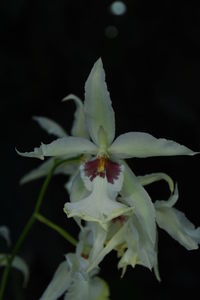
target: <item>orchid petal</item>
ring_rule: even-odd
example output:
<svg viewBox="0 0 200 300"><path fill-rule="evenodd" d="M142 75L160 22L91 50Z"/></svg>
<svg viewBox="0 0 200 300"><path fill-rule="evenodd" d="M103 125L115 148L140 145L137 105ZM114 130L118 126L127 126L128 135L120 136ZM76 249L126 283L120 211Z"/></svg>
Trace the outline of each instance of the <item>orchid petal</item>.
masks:
<svg viewBox="0 0 200 300"><path fill-rule="evenodd" d="M147 133L139 132L130 132L119 136L113 143L108 150L111 154L117 157L122 158L129 158L133 157L142 158L156 156L162 156L183 155L194 155L199 152L194 152L190 149L171 140L167 140L163 138L158 139Z"/></svg>
<svg viewBox="0 0 200 300"><path fill-rule="evenodd" d="M137 178L130 168L126 165L125 164L124 178L124 182L123 187L121 193L124 199L125 203L128 203L129 205L134 207L134 213L138 218L141 224L144 226L147 233L149 237L153 244L155 243L156 235L156 234L155 211L154 206L148 194L139 182Z"/></svg>
<svg viewBox="0 0 200 300"><path fill-rule="evenodd" d="M90 270L91 270L103 260L105 256L113 250L119 245L123 244L125 239L126 234L128 226L128 222L126 222L110 239L106 244L106 246L100 251L98 255L93 262L92 260L87 271L90 272Z"/></svg>
<svg viewBox="0 0 200 300"><path fill-rule="evenodd" d="M16 255L12 262L12 267L13 267L22 272L24 276L23 286L25 287L26 286L29 279L29 269L26 263L23 259ZM0 266L6 266L8 262L8 260L10 256L10 254L0 254Z"/></svg>
<svg viewBox="0 0 200 300"><path fill-rule="evenodd" d="M100 223L104 227L108 221L120 215L130 213L132 210L132 208L126 206L116 201L115 198L118 190L120 190L120 184L121 178L115 181L115 184L111 184L107 182L106 178L98 176L93 180L93 187L92 191L89 196L77 202L73 203L66 203L63 210L67 213L68 217L78 216L83 219L89 221L95 221Z"/></svg>
<svg viewBox="0 0 200 300"><path fill-rule="evenodd" d="M91 261L93 262L95 266L95 267L99 265L97 264L95 264L95 261L99 254L102 250L103 249L107 234L106 230L103 229L98 223L94 222L89 222L89 227L92 232L92 236L93 240L92 243L92 247L89 255L89 259L90 263Z"/></svg>
<svg viewBox="0 0 200 300"><path fill-rule="evenodd" d="M69 267L66 261L60 263L50 283L44 292L40 299L41 300L56 300L66 292L68 288L71 283L71 273L69 269Z"/></svg>
<svg viewBox="0 0 200 300"><path fill-rule="evenodd" d="M0 236L2 236L6 241L8 246L9 246L11 245L10 232L8 227L6 226L0 226Z"/></svg>
<svg viewBox="0 0 200 300"><path fill-rule="evenodd" d="M34 116L33 118L40 126L43 129L49 134L55 135L56 137L61 138L67 136L67 134L65 130L58 124L54 121L48 118L39 116Z"/></svg>
<svg viewBox="0 0 200 300"><path fill-rule="evenodd" d="M143 176L137 176L137 178L142 185L144 186L161 180L165 180L167 182L171 193L174 191L174 183L170 176L164 173L153 173L151 174L147 174Z"/></svg>
<svg viewBox="0 0 200 300"><path fill-rule="evenodd" d="M86 279L80 274L77 274L76 279L73 284L70 288L69 291L65 296L64 300L109 300L108 295L109 297L109 290L107 284L101 278L97 277Z"/></svg>
<svg viewBox="0 0 200 300"><path fill-rule="evenodd" d="M84 107L82 102L80 98L72 94L71 94L67 96L61 101L65 101L74 100L76 105L76 111L74 115L74 119L73 124L71 131L71 135L73 136L82 137L88 138L88 131L86 127L86 124L84 112Z"/></svg>
<svg viewBox="0 0 200 300"><path fill-rule="evenodd" d="M144 266L150 269L151 270L154 265L155 261L155 253L154 246L148 237L145 231L145 230L139 220L134 214L129 220L128 223L128 229L126 233L125 234L125 240L127 244L127 249L125 253L119 262L118 266L119 268L123 268L123 275L126 270L126 266L130 265L134 268L136 264L139 264Z"/></svg>
<svg viewBox="0 0 200 300"><path fill-rule="evenodd" d="M158 262L158 232L156 232L156 236L155 251L155 262L153 267L154 273L156 277L156 278L160 283L161 281L161 279L159 271Z"/></svg>
<svg viewBox="0 0 200 300"><path fill-rule="evenodd" d="M115 122L114 113L111 102L110 97L105 80L105 73L103 67L102 60L98 59L94 65L90 73L85 85L85 98L84 107L86 116L86 120L88 127L89 132L92 139L99 146L99 130L102 126L107 135L108 145L113 141L115 134Z"/></svg>
<svg viewBox="0 0 200 300"><path fill-rule="evenodd" d="M86 189L80 176L80 175L79 171L78 173L74 174L70 180L65 185L66 188L69 194L70 198L70 202L76 202L80 200L81 199L85 198L89 193ZM74 217L74 219L80 228L82 228L81 221L82 220L78 217Z"/></svg>
<svg viewBox="0 0 200 300"><path fill-rule="evenodd" d="M71 137L68 137L60 138L56 140L49 144L41 144L41 146L37 148L35 148L33 152L24 152L24 153L17 151L18 154L25 157L35 157L43 160L45 156L57 156L55 157L65 156L65 158L76 157L74 156L80 155L86 153L92 154L96 154L97 152L97 148L93 143L88 140L83 138L73 137L69 136Z"/></svg>
<svg viewBox="0 0 200 300"><path fill-rule="evenodd" d="M155 201L154 205L156 209L168 208L172 208L176 203L178 199L178 188L177 184L176 184L174 192L169 198L166 202L166 200L159 200Z"/></svg>
<svg viewBox="0 0 200 300"><path fill-rule="evenodd" d="M176 240L183 246L188 250L193 250L198 248L198 244L200 244L200 227L199 227L195 229L195 227L187 218L184 213L183 213L175 208L168 206L161 206L158 200L155 204L156 210L156 220L160 228L164 229L166 231Z"/></svg>
<svg viewBox="0 0 200 300"><path fill-rule="evenodd" d="M79 201L89 195L89 193L87 189L86 189L82 179L79 172L78 172L75 176L72 183L71 187L70 196L70 202L75 202Z"/></svg>
<svg viewBox="0 0 200 300"><path fill-rule="evenodd" d="M93 287L93 289L91 289L91 300L108 300L110 299L109 296L110 295L109 288L108 284L105 281L98 277L96 277L92 280L91 284Z"/></svg>
<svg viewBox="0 0 200 300"><path fill-rule="evenodd" d="M54 164L55 160L55 158L51 158L47 160L46 161L36 168L32 170L23 176L20 181L20 184L24 184L33 180L41 178L48 175ZM78 163L76 162L68 164L63 164L57 167L54 174L61 174L70 175L74 173L78 166Z"/></svg>

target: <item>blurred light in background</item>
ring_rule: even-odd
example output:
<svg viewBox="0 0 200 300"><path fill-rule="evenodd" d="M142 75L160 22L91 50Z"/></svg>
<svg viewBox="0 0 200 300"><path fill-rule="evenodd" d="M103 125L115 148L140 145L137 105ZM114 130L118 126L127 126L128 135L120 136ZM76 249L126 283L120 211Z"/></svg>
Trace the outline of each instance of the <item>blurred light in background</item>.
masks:
<svg viewBox="0 0 200 300"><path fill-rule="evenodd" d="M110 6L110 10L112 14L120 16L118 15L121 15L125 14L125 13L127 9L126 5L121 1L117 1L113 2Z"/></svg>
<svg viewBox="0 0 200 300"><path fill-rule="evenodd" d="M117 37L118 35L118 30L115 26L109 25L111 26L107 26L105 29L105 33L106 37L112 39Z"/></svg>

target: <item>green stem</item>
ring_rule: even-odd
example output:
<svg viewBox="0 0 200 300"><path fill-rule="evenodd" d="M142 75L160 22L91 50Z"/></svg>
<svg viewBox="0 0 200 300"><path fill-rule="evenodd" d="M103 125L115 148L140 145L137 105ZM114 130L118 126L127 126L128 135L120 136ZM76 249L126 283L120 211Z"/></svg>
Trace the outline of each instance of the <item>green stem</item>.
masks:
<svg viewBox="0 0 200 300"><path fill-rule="evenodd" d="M36 219L35 216L39 212L45 193L47 188L54 173L56 168L62 164L66 163L70 163L81 160L79 156L75 158L63 160L55 160L54 164L51 169L44 182L41 189L37 200L36 203L33 214L31 216L28 221L19 237L9 258L8 261L7 265L4 270L2 277L0 288L0 300L4 299L3 298L4 292L5 289L8 276L12 263L19 250L33 225Z"/></svg>
<svg viewBox="0 0 200 300"><path fill-rule="evenodd" d="M76 246L77 244L77 240L72 237L69 233L59 226L48 219L42 215L38 213L36 215L35 213L35 218L41 222L54 230L58 233L69 242L73 245Z"/></svg>

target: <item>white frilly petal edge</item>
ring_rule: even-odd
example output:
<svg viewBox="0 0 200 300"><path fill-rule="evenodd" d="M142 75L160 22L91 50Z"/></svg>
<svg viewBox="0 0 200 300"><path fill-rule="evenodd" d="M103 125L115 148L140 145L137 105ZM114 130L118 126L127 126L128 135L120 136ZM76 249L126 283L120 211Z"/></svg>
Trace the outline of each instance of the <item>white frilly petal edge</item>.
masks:
<svg viewBox="0 0 200 300"><path fill-rule="evenodd" d="M74 101L76 105L76 110L74 115L74 119L71 131L71 135L73 136L82 137L88 138L89 136L88 131L86 125L84 110L84 107L82 102L81 99L73 94L70 94L61 100L64 102L65 101L74 100Z"/></svg>
<svg viewBox="0 0 200 300"><path fill-rule="evenodd" d="M135 215L134 215L132 216L131 216L127 223L127 228L125 232L124 233L124 241L125 241L127 245L127 249L119 262L118 267L123 269L122 270L122 276L123 276L125 272L128 265L130 265L134 268L136 264L138 264L148 268L151 270L155 263L156 254L155 249L155 243L153 244L149 238L146 232L146 228L143 228L143 226Z"/></svg>
<svg viewBox="0 0 200 300"><path fill-rule="evenodd" d="M59 124L52 120L46 117L38 116L34 116L33 119L34 120L39 124L41 128L45 130L48 134L51 134L59 138L61 138L67 136L67 134L66 132Z"/></svg>
<svg viewBox="0 0 200 300"><path fill-rule="evenodd" d="M196 228L195 228L194 224L190 222L187 218L184 213L172 207L177 200L177 196L175 196L174 199L169 199L167 206L164 202L166 201L157 201L155 202L156 214L156 220L158 224L159 227L163 229L177 241L188 250L193 250L198 249L198 244L200 244L200 227Z"/></svg>
<svg viewBox="0 0 200 300"><path fill-rule="evenodd" d="M38 147L34 148L34 151L30 152L20 152L16 150L19 155L26 157L33 157L38 158L43 160L45 156L50 156L59 157L63 156L66 158L74 157L85 153L92 154L96 154L97 152L97 148L93 143L88 140L83 138L73 137L69 136L69 137L60 138L56 140L49 144L44 144L42 143L40 147Z"/></svg>
<svg viewBox="0 0 200 300"><path fill-rule="evenodd" d="M93 187L91 192L89 196L77 202L71 203L66 203L64 207L64 211L68 217L72 217L77 216L84 220L89 221L94 221L100 223L106 230L108 221L121 215L126 215L132 213L133 208L120 203L120 202L116 201L117 192L121 189L121 178L115 179L115 184L111 184L107 182L106 178L98 176L92 182Z"/></svg>
<svg viewBox="0 0 200 300"><path fill-rule="evenodd" d="M12 267L16 268L17 269L23 273L24 277L23 285L24 287L26 286L29 279L29 269L26 263L23 259L16 255L12 263ZM0 257L0 266L5 266L7 265L7 261L9 257L9 254L2 254L1 252Z"/></svg>
<svg viewBox="0 0 200 300"><path fill-rule="evenodd" d="M137 178L139 181L143 186L148 185L155 182L162 180L165 180L167 182L171 193L173 193L174 189L174 183L171 177L168 175L164 173L160 172L156 173L147 174L143 176L137 176Z"/></svg>
<svg viewBox="0 0 200 300"><path fill-rule="evenodd" d="M41 297L40 300L56 300L66 292L68 288L71 283L71 273L69 269L68 263L65 260L64 262L60 263L51 281Z"/></svg>
<svg viewBox="0 0 200 300"><path fill-rule="evenodd" d="M188 148L176 142L162 138L156 138L148 133L140 132L129 132L119 136L112 144L108 149L111 154L119 158L129 158L134 157L141 158L157 156L164 156L185 155L194 155L200 152L195 152Z"/></svg>
<svg viewBox="0 0 200 300"><path fill-rule="evenodd" d="M94 142L99 145L99 130L101 126L105 131L107 136L108 144L109 144L113 141L115 134L115 119L111 101L110 97L105 80L105 74L101 58L99 58L94 65L90 73L85 85L85 98L84 107L88 129L91 137Z"/></svg>
<svg viewBox="0 0 200 300"><path fill-rule="evenodd" d="M6 241L8 246L9 246L11 245L10 232L8 227L6 226L0 226L0 236L2 236Z"/></svg>

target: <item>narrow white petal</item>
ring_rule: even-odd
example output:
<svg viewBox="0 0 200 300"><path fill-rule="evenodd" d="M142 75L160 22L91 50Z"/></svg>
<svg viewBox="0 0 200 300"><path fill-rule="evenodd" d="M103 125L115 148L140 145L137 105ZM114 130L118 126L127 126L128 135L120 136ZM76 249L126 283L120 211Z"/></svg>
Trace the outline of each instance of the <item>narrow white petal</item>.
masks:
<svg viewBox="0 0 200 300"><path fill-rule="evenodd" d="M43 160L44 160L44 156L42 150L42 148L40 147L35 147L33 151L29 152L21 152L16 149L15 149L18 155L25 157L37 158Z"/></svg>
<svg viewBox="0 0 200 300"><path fill-rule="evenodd" d="M154 206L148 194L139 182L136 176L135 175L128 166L129 165L125 165L124 178L124 182L123 187L121 193L124 199L125 203L127 202L129 205L134 207L134 213L138 218L139 219L142 226L144 226L147 233L149 237L153 244L155 243L156 237L156 232L155 211Z"/></svg>
<svg viewBox="0 0 200 300"><path fill-rule="evenodd" d="M94 222L89 222L90 225L89 225L91 232L92 230L92 236L93 238L92 243L92 247L89 256L89 261L94 263L96 267L97 266L99 265L95 263L95 261L97 258L99 254L102 250L103 249L107 234L106 230L103 229L98 223Z"/></svg>
<svg viewBox="0 0 200 300"><path fill-rule="evenodd" d="M58 267L50 283L45 291L41 297L40 300L56 300L66 292L68 288L71 283L71 273L69 269L69 267L66 261L63 261Z"/></svg>
<svg viewBox="0 0 200 300"><path fill-rule="evenodd" d="M23 176L20 181L20 184L24 184L30 182L30 181L38 179L48 175L52 167L53 167L55 158L51 158L47 160L38 167L32 170ZM76 162L74 163L66 164L62 164L62 165L57 167L55 171L55 174L62 174L69 175L73 174L78 167L78 163Z"/></svg>
<svg viewBox="0 0 200 300"><path fill-rule="evenodd" d="M183 246L188 250L193 250L198 248L198 244L200 243L200 227L199 227L195 229L194 225L186 218L185 214L178 210L174 208L170 208L165 207L157 209L156 210L156 219L159 226L161 228L168 232L168 233Z"/></svg>
<svg viewBox="0 0 200 300"><path fill-rule="evenodd" d="M128 226L128 222L126 222L109 240L106 244L107 245L103 248L93 262L92 260L87 271L89 272L95 267L103 260L105 256L113 250L119 245L123 244L125 240L126 235Z"/></svg>
<svg viewBox="0 0 200 300"><path fill-rule="evenodd" d="M107 135L109 145L113 141L115 134L115 122L114 113L111 102L110 97L105 80L105 73L103 67L102 60L98 59L94 65L88 78L85 85L85 99L84 106L86 117L86 119L90 135L93 141L97 144L99 144L99 139L98 135L100 127L103 127Z"/></svg>
<svg viewBox="0 0 200 300"><path fill-rule="evenodd" d="M39 116L34 116L33 118L41 127L43 129L48 133L56 136L57 137L61 138L67 136L67 134L66 132L59 124L52 120L48 118Z"/></svg>
<svg viewBox="0 0 200 300"><path fill-rule="evenodd" d="M74 115L74 119L73 124L71 131L71 135L73 136L82 137L88 138L88 131L86 125L84 110L84 107L82 102L80 98L72 94L71 94L67 96L61 101L63 101L74 100L76 105L76 111Z"/></svg>
<svg viewBox="0 0 200 300"><path fill-rule="evenodd" d="M12 263L12 267L16 268L17 269L23 273L24 277L23 287L24 286L26 286L29 279L29 269L26 263L23 259L16 255ZM10 254L0 254L0 266L6 266L7 264L7 258L8 258Z"/></svg>
<svg viewBox="0 0 200 300"><path fill-rule="evenodd" d="M139 132L130 132L119 136L113 143L108 150L112 154L120 158L128 158L135 157L142 158L156 156L162 156L183 155L194 155L199 152L194 152L190 149L173 141L162 138L158 139L147 133Z"/></svg>
<svg viewBox="0 0 200 300"><path fill-rule="evenodd" d="M133 267L137 264L143 265L151 270L155 263L155 244L152 244L151 240L149 239L147 235L146 230L142 225L139 220L134 214L133 216L131 216L128 222L127 232L125 234L125 240L127 244L127 250L121 259L118 266L119 268L123 268L123 274L125 271L127 266L130 265Z"/></svg>
<svg viewBox="0 0 200 300"><path fill-rule="evenodd" d="M24 152L24 153L17 151L18 154L25 157L34 157L42 159L46 156L54 156L58 157L63 156L66 158L69 157L74 157L78 155L85 154L83 153L96 154L97 152L97 148L93 143L88 140L83 138L73 137L69 136L71 137L68 137L60 138L56 140L49 144L41 144L40 148L35 148L33 152Z"/></svg>
<svg viewBox="0 0 200 300"><path fill-rule="evenodd" d="M171 192L171 194L174 190L174 183L170 176L164 173L150 173L152 174L147 174L143 176L137 176L137 178L142 185L144 186L161 180L165 180L168 184L169 188Z"/></svg>
<svg viewBox="0 0 200 300"><path fill-rule="evenodd" d="M154 205L156 209L165 208L170 208L174 206L178 199L178 188L177 184L176 184L174 192L169 198L168 200L159 200L155 201Z"/></svg>
<svg viewBox="0 0 200 300"><path fill-rule="evenodd" d="M8 227L6 226L0 226L0 236L2 236L6 241L8 246L9 246L11 245L10 232Z"/></svg>
<svg viewBox="0 0 200 300"><path fill-rule="evenodd" d="M155 252L155 262L153 267L154 273L156 277L156 279L160 282L161 282L160 271L159 273L158 258L158 231L156 234Z"/></svg>
<svg viewBox="0 0 200 300"><path fill-rule="evenodd" d="M54 162L54 158L51 158L49 159L43 163L38 167L32 170L23 176L20 181L20 184L24 184L33 180L38 179L47 175L53 166Z"/></svg>
<svg viewBox="0 0 200 300"><path fill-rule="evenodd" d="M106 178L98 176L93 180L93 189L89 196L77 202L71 203L66 203L64 209L68 216L69 217L79 216L81 218L88 221L94 221L99 222L104 227L108 221L120 215L130 213L132 210L132 208L122 204L115 200L116 195L117 193L115 184L111 184L107 182Z"/></svg>

